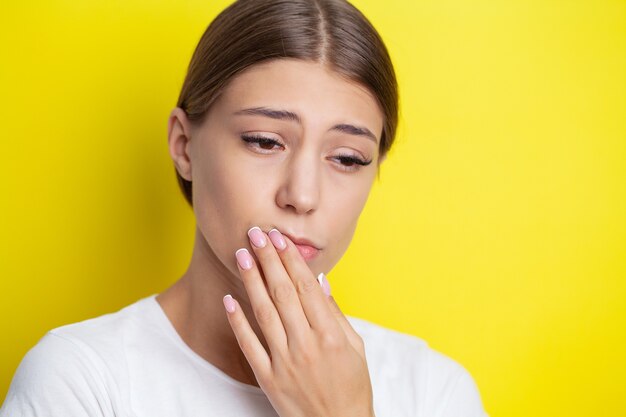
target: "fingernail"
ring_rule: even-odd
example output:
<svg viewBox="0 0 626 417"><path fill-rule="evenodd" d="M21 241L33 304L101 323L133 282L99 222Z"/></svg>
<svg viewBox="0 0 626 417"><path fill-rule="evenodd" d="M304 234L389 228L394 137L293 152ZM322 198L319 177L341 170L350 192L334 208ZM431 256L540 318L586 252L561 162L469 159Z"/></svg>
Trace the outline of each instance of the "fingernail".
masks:
<svg viewBox="0 0 626 417"><path fill-rule="evenodd" d="M277 249L282 250L286 248L286 242L282 235L278 230L274 228L269 231L268 234L273 244Z"/></svg>
<svg viewBox="0 0 626 417"><path fill-rule="evenodd" d="M255 227L250 228L247 233L253 245L257 247L257 248L261 248L265 247L266 243L266 239L263 233L260 228L255 226Z"/></svg>
<svg viewBox="0 0 626 417"><path fill-rule="evenodd" d="M330 285L325 274L321 272L318 276L318 280L325 294L328 296L331 294L331 290Z"/></svg>
<svg viewBox="0 0 626 417"><path fill-rule="evenodd" d="M251 268L253 263L253 261L252 257L246 248L241 248L236 251L236 258L238 263L242 269L247 270Z"/></svg>
<svg viewBox="0 0 626 417"><path fill-rule="evenodd" d="M227 312L232 313L235 311L235 302L231 295L227 293L227 295L223 297L223 301L225 308Z"/></svg>

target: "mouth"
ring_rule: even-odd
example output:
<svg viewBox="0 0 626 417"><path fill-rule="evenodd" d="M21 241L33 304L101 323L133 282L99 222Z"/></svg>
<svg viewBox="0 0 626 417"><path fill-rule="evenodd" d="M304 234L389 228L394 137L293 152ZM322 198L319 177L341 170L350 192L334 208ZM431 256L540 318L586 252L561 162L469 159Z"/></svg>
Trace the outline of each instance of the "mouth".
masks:
<svg viewBox="0 0 626 417"><path fill-rule="evenodd" d="M321 249L308 239L304 238L297 238L285 232L280 232L285 236L289 238L293 242L300 253L305 260L311 260L318 256Z"/></svg>

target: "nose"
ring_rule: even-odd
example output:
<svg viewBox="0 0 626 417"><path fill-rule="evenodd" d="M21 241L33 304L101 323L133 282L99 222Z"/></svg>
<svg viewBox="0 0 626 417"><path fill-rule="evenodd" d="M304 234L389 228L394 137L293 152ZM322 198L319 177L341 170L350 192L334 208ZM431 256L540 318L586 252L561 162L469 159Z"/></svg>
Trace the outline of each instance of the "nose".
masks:
<svg viewBox="0 0 626 417"><path fill-rule="evenodd" d="M276 196L276 202L279 207L293 211L298 214L306 214L313 211L318 207L320 196L320 183L318 162L311 154L306 155L302 151L298 156L293 158L289 161L286 168L283 172L283 177Z"/></svg>

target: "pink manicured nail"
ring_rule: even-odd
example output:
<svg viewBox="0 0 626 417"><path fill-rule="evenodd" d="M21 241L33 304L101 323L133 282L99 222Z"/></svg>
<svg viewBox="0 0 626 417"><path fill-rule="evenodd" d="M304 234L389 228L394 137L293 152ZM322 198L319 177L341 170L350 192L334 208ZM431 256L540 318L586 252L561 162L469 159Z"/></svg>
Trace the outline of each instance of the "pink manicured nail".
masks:
<svg viewBox="0 0 626 417"><path fill-rule="evenodd" d="M319 276L321 276L321 286L325 294L328 296L331 294L331 290L330 285L325 274L324 273L320 273Z"/></svg>
<svg viewBox="0 0 626 417"><path fill-rule="evenodd" d="M223 297L223 301L226 311L230 313L234 313L236 305L234 300L230 294L227 294L227 295Z"/></svg>
<svg viewBox="0 0 626 417"><path fill-rule="evenodd" d="M255 227L250 228L247 233L253 245L257 247L257 248L261 248L265 247L266 243L266 239L263 233L260 228L255 226Z"/></svg>
<svg viewBox="0 0 626 417"><path fill-rule="evenodd" d="M276 229L271 229L268 233L269 237L273 244L277 249L282 250L286 248L286 242L284 238L280 232Z"/></svg>
<svg viewBox="0 0 626 417"><path fill-rule="evenodd" d="M236 258L238 263L242 269L247 270L251 268L253 263L253 260L250 254L246 248L241 248L236 251Z"/></svg>

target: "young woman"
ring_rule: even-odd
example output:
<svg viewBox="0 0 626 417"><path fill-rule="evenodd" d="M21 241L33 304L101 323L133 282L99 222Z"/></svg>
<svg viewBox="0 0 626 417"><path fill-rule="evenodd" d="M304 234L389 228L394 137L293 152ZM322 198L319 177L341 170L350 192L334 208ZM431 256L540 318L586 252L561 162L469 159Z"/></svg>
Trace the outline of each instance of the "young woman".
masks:
<svg viewBox="0 0 626 417"><path fill-rule="evenodd" d="M397 124L398 100L396 81L389 55L377 32L359 11L344 0L239 0L226 9L210 24L194 52L176 109L171 112L168 125L169 149L182 191L194 211L197 224L194 249L188 269L174 285L162 293L146 297L117 312L49 331L27 354L16 372L0 415L4 417L41 416L221 416L339 416L343 417L460 416L485 416L474 381L461 365L431 349L422 340L341 313L331 294L326 275L346 251L379 168L393 142Z"/></svg>

